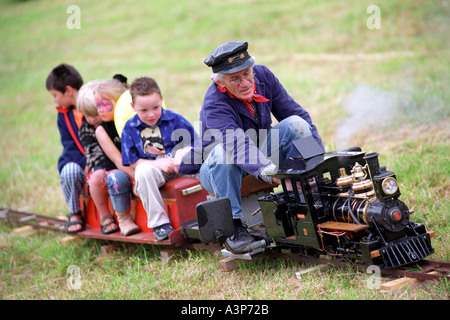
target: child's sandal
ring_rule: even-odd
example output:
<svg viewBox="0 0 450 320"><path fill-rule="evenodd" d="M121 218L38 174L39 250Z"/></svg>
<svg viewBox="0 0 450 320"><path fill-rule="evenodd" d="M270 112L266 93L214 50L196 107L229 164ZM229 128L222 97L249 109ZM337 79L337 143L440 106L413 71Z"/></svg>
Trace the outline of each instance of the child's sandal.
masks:
<svg viewBox="0 0 450 320"><path fill-rule="evenodd" d="M65 228L66 228L66 232L69 234L72 234L80 232L84 230L85 229L84 222L81 218L81 220L71 221L70 218L74 216L78 216L82 217L82 213L80 212L77 212L73 213L69 213L67 216L67 220ZM67 229L71 226L75 226L73 225L81 225L81 228L76 230L70 231Z"/></svg>
<svg viewBox="0 0 450 320"><path fill-rule="evenodd" d="M102 234L106 235L109 234L119 231L119 228L115 222L114 218L110 215L109 215L102 218L101 219L101 230ZM116 227L109 230L106 230L107 227L114 224ZM105 221L108 220L108 219L112 220L108 223L104 224Z"/></svg>

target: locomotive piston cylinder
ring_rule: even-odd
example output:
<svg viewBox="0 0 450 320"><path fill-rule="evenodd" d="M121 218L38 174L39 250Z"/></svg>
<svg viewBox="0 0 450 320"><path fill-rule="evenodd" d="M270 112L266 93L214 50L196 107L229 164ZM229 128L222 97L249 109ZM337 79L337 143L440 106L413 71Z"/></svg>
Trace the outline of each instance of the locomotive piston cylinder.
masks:
<svg viewBox="0 0 450 320"><path fill-rule="evenodd" d="M403 230L407 225L409 221L409 211L406 205L401 200L395 200L384 203L378 200L372 201L368 199L362 199L341 197L334 201L332 209L334 221L341 221L349 223L360 223L370 225L375 224L383 226L386 230L397 232ZM358 221L354 221L353 217L357 220Z"/></svg>
<svg viewBox="0 0 450 320"><path fill-rule="evenodd" d="M334 203L332 209L334 221L342 221L348 223L356 223L369 224L369 220L367 218L367 213L369 205L368 199L363 199L339 197ZM377 211L375 206L371 206L371 211ZM357 221L354 221L350 212L352 212Z"/></svg>

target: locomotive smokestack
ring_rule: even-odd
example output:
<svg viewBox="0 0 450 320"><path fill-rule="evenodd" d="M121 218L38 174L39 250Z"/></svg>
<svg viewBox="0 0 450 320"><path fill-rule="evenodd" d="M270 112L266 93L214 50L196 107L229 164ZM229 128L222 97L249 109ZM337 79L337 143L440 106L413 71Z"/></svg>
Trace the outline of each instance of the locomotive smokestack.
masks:
<svg viewBox="0 0 450 320"><path fill-rule="evenodd" d="M369 167L370 172L372 177L378 174L379 174L380 170L379 162L378 158L379 154L377 153L370 153L366 155L363 158L367 163Z"/></svg>

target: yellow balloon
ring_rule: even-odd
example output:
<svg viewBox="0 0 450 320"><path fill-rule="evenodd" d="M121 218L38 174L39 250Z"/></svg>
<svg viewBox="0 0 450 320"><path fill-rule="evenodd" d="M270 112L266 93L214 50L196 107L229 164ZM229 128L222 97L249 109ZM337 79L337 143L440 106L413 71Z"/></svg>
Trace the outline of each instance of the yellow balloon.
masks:
<svg viewBox="0 0 450 320"><path fill-rule="evenodd" d="M132 116L136 114L134 110L131 105L132 101L129 89L120 96L121 97L117 100L114 112L114 122L118 133L120 138L124 127L126 123ZM165 108L164 100L161 107Z"/></svg>
<svg viewBox="0 0 450 320"><path fill-rule="evenodd" d="M120 97L117 101L114 111L114 121L119 137L121 137L122 131L128 119L132 117L135 113L136 114L131 105L132 99L129 90L126 90Z"/></svg>

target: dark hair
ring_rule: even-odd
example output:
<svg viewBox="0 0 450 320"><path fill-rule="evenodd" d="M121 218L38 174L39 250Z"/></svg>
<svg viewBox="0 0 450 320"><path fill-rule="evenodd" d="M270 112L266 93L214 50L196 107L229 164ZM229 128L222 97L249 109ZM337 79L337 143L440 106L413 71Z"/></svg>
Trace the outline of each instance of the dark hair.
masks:
<svg viewBox="0 0 450 320"><path fill-rule="evenodd" d="M160 95L161 97L161 92L159 87L157 83L153 78L149 77L141 77L134 80L130 87L130 94L132 98L133 103L134 103L136 96L141 96L150 95L156 93Z"/></svg>
<svg viewBox="0 0 450 320"><path fill-rule="evenodd" d="M127 77L126 77L121 74L115 74L113 77L113 79L115 79L127 85Z"/></svg>
<svg viewBox="0 0 450 320"><path fill-rule="evenodd" d="M65 93L66 90L66 86L70 86L75 89L79 90L83 84L83 80L81 76L77 70L73 66L66 64L60 64L53 69L48 76L46 80L46 86L47 90L53 89Z"/></svg>

